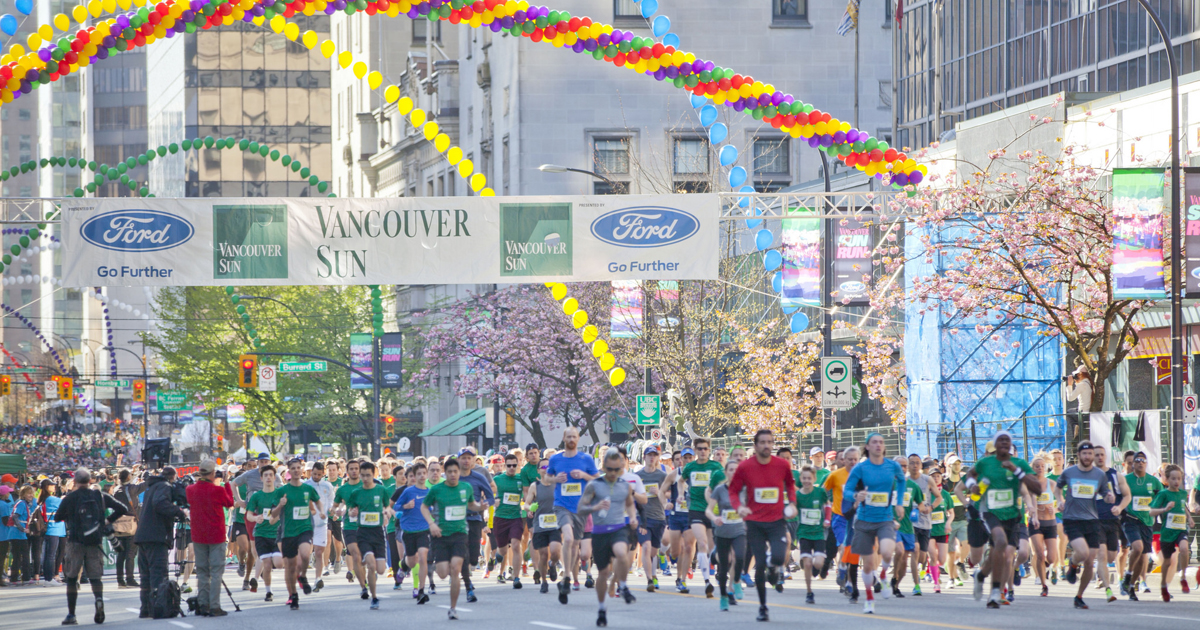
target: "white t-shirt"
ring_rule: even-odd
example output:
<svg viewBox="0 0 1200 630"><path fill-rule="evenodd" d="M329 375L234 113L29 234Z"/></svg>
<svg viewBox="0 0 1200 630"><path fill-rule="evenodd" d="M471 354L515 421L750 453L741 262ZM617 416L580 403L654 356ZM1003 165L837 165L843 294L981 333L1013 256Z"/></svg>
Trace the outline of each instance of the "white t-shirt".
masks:
<svg viewBox="0 0 1200 630"><path fill-rule="evenodd" d="M620 476L620 479L629 483L632 484L634 492L637 494L645 494L646 490L644 484L639 476L632 472L627 471Z"/></svg>
<svg viewBox="0 0 1200 630"><path fill-rule="evenodd" d="M316 489L320 497L321 510L328 510L332 507L335 490L333 486L327 479L323 478L320 482L313 482L310 478L303 483ZM325 512L321 511L313 514L312 519L314 527L325 527L327 524L327 516Z"/></svg>

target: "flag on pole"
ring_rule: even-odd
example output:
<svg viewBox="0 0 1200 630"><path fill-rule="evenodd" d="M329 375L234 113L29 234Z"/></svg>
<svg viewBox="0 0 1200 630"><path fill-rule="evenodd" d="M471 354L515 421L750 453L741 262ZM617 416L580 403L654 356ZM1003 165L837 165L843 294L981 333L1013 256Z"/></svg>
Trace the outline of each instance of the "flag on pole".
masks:
<svg viewBox="0 0 1200 630"><path fill-rule="evenodd" d="M858 23L860 0L848 0L845 13L837 29L837 33L842 36L847 35L852 30L857 28Z"/></svg>
<svg viewBox="0 0 1200 630"><path fill-rule="evenodd" d="M902 26L902 20L904 8L904 0L897 0L897 5L895 15L895 20L898 28Z"/></svg>

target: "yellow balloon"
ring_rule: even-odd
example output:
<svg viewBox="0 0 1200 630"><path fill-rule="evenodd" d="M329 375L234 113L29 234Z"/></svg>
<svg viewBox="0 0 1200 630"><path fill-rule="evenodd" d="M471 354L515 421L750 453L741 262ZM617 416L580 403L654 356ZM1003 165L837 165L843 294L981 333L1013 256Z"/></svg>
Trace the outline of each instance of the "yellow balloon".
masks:
<svg viewBox="0 0 1200 630"><path fill-rule="evenodd" d="M581 335L583 343L588 344L592 343L598 336L599 332L596 326L592 325L588 325L581 330Z"/></svg>
<svg viewBox="0 0 1200 630"><path fill-rule="evenodd" d="M269 24L270 28L276 33L281 33L287 23L285 18L281 15L276 15L270 19Z"/></svg>
<svg viewBox="0 0 1200 630"><path fill-rule="evenodd" d="M87 11L85 7L80 4L72 9L72 16L76 22L80 23L84 22L87 18Z"/></svg>
<svg viewBox="0 0 1200 630"><path fill-rule="evenodd" d="M30 49L34 49L38 48L41 44L43 38L38 33L34 32L35 33L30 33L27 39L27 43Z"/></svg>
<svg viewBox="0 0 1200 630"><path fill-rule="evenodd" d="M463 155L462 150L458 147L451 147L447 153L446 160L452 165L456 165L462 159Z"/></svg>
<svg viewBox="0 0 1200 630"><path fill-rule="evenodd" d="M60 13L54 16L53 21L54 27L59 30L64 31L68 29L70 25L70 18L66 14Z"/></svg>
<svg viewBox="0 0 1200 630"><path fill-rule="evenodd" d="M294 41L299 37L300 33L299 26L294 23L288 23L284 28L283 32L286 38L292 41Z"/></svg>
<svg viewBox="0 0 1200 630"><path fill-rule="evenodd" d="M574 298L567 298L562 304L562 309L565 314L570 315L574 314L579 308L578 301Z"/></svg>
<svg viewBox="0 0 1200 630"><path fill-rule="evenodd" d="M480 172L475 174L470 177L470 186L473 191L478 192L486 186L486 176Z"/></svg>
<svg viewBox="0 0 1200 630"><path fill-rule="evenodd" d="M116 0L118 5L124 10L128 10L132 5L131 0Z"/></svg>
<svg viewBox="0 0 1200 630"><path fill-rule="evenodd" d="M581 309L575 312L572 317L572 324L577 329L581 328L587 324L588 320L588 316L586 312Z"/></svg>
<svg viewBox="0 0 1200 630"><path fill-rule="evenodd" d="M423 134L426 139L432 141L436 136L438 134L439 128L437 123L433 121L429 121L422 127Z"/></svg>
<svg viewBox="0 0 1200 630"><path fill-rule="evenodd" d="M343 68L349 68L353 62L353 58L352 54L348 51L344 51L339 54L338 59L339 65Z"/></svg>
<svg viewBox="0 0 1200 630"><path fill-rule="evenodd" d="M852 128L850 123L845 121L843 121L839 127L840 130L844 132L849 132L851 128Z"/></svg>
<svg viewBox="0 0 1200 630"><path fill-rule="evenodd" d="M361 79L366 76L368 69L367 65L363 61L359 61L353 64L353 71L357 78Z"/></svg>
<svg viewBox="0 0 1200 630"><path fill-rule="evenodd" d="M313 30L307 30L302 37L302 42L305 47L310 50L316 46L319 40L319 36Z"/></svg>
<svg viewBox="0 0 1200 630"><path fill-rule="evenodd" d="M552 296L555 301L561 301L566 297L568 290L565 284L561 283L551 283L550 286Z"/></svg>
<svg viewBox="0 0 1200 630"><path fill-rule="evenodd" d="M489 188L485 188L478 194L482 197L494 197L495 193L493 189Z"/></svg>
<svg viewBox="0 0 1200 630"><path fill-rule="evenodd" d="M383 77L381 73L377 71L373 71L367 76L368 85L372 90L376 90L382 85Z"/></svg>
<svg viewBox="0 0 1200 630"><path fill-rule="evenodd" d="M394 103L399 97L400 91L398 87L393 85L385 89L384 94L385 100L389 103Z"/></svg>
<svg viewBox="0 0 1200 630"><path fill-rule="evenodd" d="M100 0L90 0L87 5L87 9L92 17L98 17L102 12L103 8Z"/></svg>
<svg viewBox="0 0 1200 630"><path fill-rule="evenodd" d="M116 0L102 0L104 12L109 13L115 12L117 5ZM179 17L179 16L185 8L180 5L175 5L180 7L179 10L179 14L175 15L175 17Z"/></svg>
<svg viewBox="0 0 1200 630"><path fill-rule="evenodd" d="M606 341L602 339L597 339L592 346L592 353L594 358L599 358L609 350L609 347Z"/></svg>
<svg viewBox="0 0 1200 630"><path fill-rule="evenodd" d="M469 159L464 159L457 164L458 172L463 179L468 178L473 172L473 162Z"/></svg>
<svg viewBox="0 0 1200 630"><path fill-rule="evenodd" d="M336 44L331 40L326 40L320 44L320 50L324 57L331 58L336 50Z"/></svg>
<svg viewBox="0 0 1200 630"><path fill-rule="evenodd" d="M405 96L405 97L399 99L397 105L398 111L400 115L407 115L413 108L413 102L410 97Z"/></svg>
<svg viewBox="0 0 1200 630"><path fill-rule="evenodd" d="M614 355L610 353L606 353L599 358L599 364L601 369L606 372L614 367L616 361Z"/></svg>
<svg viewBox="0 0 1200 630"><path fill-rule="evenodd" d="M619 367L612 370L609 374L610 384L615 387L621 385L625 381L626 375L625 371Z"/></svg>
<svg viewBox="0 0 1200 630"><path fill-rule="evenodd" d="M419 127L423 125L426 119L426 112L419 108L414 108L409 115L411 124L415 127Z"/></svg>
<svg viewBox="0 0 1200 630"><path fill-rule="evenodd" d="M451 140L449 136L444 133L439 133L434 139L434 146L440 153L444 153L449 148Z"/></svg>

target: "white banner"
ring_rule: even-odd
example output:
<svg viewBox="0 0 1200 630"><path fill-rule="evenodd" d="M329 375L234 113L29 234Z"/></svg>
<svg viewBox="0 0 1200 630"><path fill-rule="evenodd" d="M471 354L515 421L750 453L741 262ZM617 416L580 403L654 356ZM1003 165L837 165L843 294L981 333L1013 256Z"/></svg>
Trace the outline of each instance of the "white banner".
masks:
<svg viewBox="0 0 1200 630"><path fill-rule="evenodd" d="M587 281L716 279L718 275L718 198L711 194L649 196L469 197L361 199L311 198L213 198L162 199L105 198L70 200L63 203L63 281L66 286L163 286L529 283Z"/></svg>
<svg viewBox="0 0 1200 630"><path fill-rule="evenodd" d="M1146 410L1145 411L1093 412L1089 414L1090 441L1095 445L1105 448L1111 465L1115 462L1119 465L1123 460L1124 454L1127 450L1142 451L1147 454L1147 471L1154 472L1158 471L1161 464L1161 410ZM1139 419L1143 422L1144 440L1135 440ZM1120 415L1121 423L1119 436L1114 430L1114 416ZM1118 441L1114 449L1114 439Z"/></svg>

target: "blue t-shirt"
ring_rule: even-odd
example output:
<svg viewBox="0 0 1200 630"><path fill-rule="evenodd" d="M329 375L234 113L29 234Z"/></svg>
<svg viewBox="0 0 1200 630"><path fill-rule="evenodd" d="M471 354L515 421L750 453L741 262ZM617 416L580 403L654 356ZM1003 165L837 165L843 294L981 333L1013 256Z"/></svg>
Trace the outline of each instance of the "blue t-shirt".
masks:
<svg viewBox="0 0 1200 630"><path fill-rule="evenodd" d="M881 464L874 464L867 458L860 461L850 472L843 490L843 513L853 508L856 492L861 489L868 492L868 500L858 507L855 518L864 522L878 523L895 520L894 507L897 503L896 488L906 488L906 480L904 470L892 459L884 459Z"/></svg>
<svg viewBox="0 0 1200 630"><path fill-rule="evenodd" d="M47 536L66 537L65 522L54 522L55 515L62 501L60 497L55 496L51 496L46 498L45 505L46 516L48 521Z"/></svg>
<svg viewBox="0 0 1200 630"><path fill-rule="evenodd" d="M491 483L486 475L478 468L473 468L470 475L460 475L460 481L468 483L474 489L474 501L489 505L494 503L494 496L491 487ZM469 511L465 520L472 521L481 521L485 520L485 513Z"/></svg>
<svg viewBox="0 0 1200 630"><path fill-rule="evenodd" d="M12 514L13 514L14 526L10 531L9 540L23 540L27 539L27 535L24 530L28 525L31 514L31 510L36 508L36 503L32 509L28 502L19 500L14 503Z"/></svg>
<svg viewBox="0 0 1200 630"><path fill-rule="evenodd" d="M551 477L567 472L568 478L567 482L555 484L555 506L564 508L573 513L577 513L577 508L583 489L588 483L588 479L575 479L570 476L571 471L579 470L589 475L595 476L599 472L592 456L583 451L578 451L574 457L566 457L563 453L559 453L550 458L547 473Z"/></svg>
<svg viewBox="0 0 1200 630"><path fill-rule="evenodd" d="M428 525L421 512L421 507L424 498L428 492L427 488L418 488L409 485L401 494L394 505L394 509L399 516L400 528L402 532L419 532L428 530ZM413 508L407 510L403 508L410 500L415 502Z"/></svg>
<svg viewBox="0 0 1200 630"><path fill-rule="evenodd" d="M12 532L13 528L5 524L12 513L13 507L13 503L11 499L10 500L0 501L0 541L6 541L12 539Z"/></svg>

